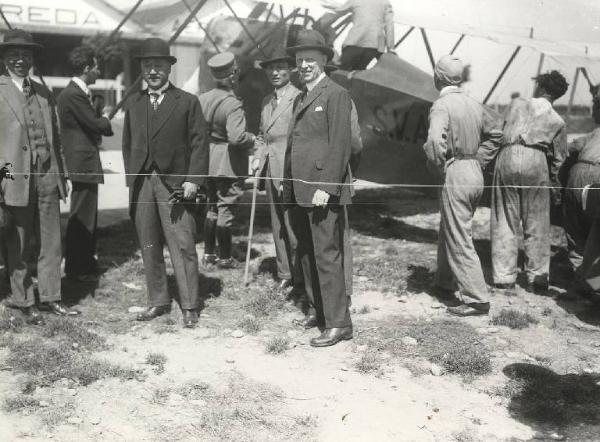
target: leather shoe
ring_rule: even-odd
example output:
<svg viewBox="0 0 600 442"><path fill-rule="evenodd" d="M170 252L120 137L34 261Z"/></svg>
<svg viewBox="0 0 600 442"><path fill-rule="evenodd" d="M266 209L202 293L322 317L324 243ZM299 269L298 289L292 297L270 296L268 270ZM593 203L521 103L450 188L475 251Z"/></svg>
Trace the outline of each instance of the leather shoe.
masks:
<svg viewBox="0 0 600 442"><path fill-rule="evenodd" d="M278 285L278 290L283 291L287 291L288 289L293 288L293 284L291 280L292 279L282 279Z"/></svg>
<svg viewBox="0 0 600 442"><path fill-rule="evenodd" d="M323 347L332 346L343 340L348 340L352 339L353 335L353 329L351 325L346 327L325 329L319 337L314 338L310 340L310 345L314 347Z"/></svg>
<svg viewBox="0 0 600 442"><path fill-rule="evenodd" d="M312 328L317 327L318 324L317 317L313 315L307 315L302 319L294 319L292 322L294 325L299 326L305 329L308 329Z"/></svg>
<svg viewBox="0 0 600 442"><path fill-rule="evenodd" d="M183 310L183 320L184 328L194 328L198 322L198 315L196 311L194 310Z"/></svg>
<svg viewBox="0 0 600 442"><path fill-rule="evenodd" d="M459 306L455 307L448 307L447 312L453 315L462 317L473 316L483 316L488 314L489 310L489 303L480 303L478 304L463 304Z"/></svg>
<svg viewBox="0 0 600 442"><path fill-rule="evenodd" d="M25 323L33 325L44 325L45 321L36 307L32 306L30 307L25 307L20 309L25 317Z"/></svg>
<svg viewBox="0 0 600 442"><path fill-rule="evenodd" d="M144 312L138 314L136 318L137 321L149 321L158 317L165 314L170 313L171 309L170 305L163 305L165 306L150 307Z"/></svg>
<svg viewBox="0 0 600 442"><path fill-rule="evenodd" d="M82 313L77 310L72 310L67 308L60 302L50 302L48 303L41 304L42 309L46 310L56 315L61 316L76 316Z"/></svg>
<svg viewBox="0 0 600 442"><path fill-rule="evenodd" d="M237 267L237 264L233 257L229 257L231 258L221 258L217 260L216 265L219 269L233 269Z"/></svg>

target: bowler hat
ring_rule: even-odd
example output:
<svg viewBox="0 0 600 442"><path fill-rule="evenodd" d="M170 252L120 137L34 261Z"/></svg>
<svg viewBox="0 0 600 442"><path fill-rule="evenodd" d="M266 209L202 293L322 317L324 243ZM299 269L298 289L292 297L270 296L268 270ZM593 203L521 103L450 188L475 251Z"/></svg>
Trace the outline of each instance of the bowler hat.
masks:
<svg viewBox="0 0 600 442"><path fill-rule="evenodd" d="M295 59L287 54L284 48L282 47L277 49L276 49L274 53L271 58L265 60L260 62L260 66L264 69L269 65L276 62L287 62L290 67L295 67Z"/></svg>
<svg viewBox="0 0 600 442"><path fill-rule="evenodd" d="M211 73L215 79L224 79L233 73L238 69L234 54L230 52L222 52L211 57L207 62L207 64L211 71Z"/></svg>
<svg viewBox="0 0 600 442"><path fill-rule="evenodd" d="M177 58L171 55L170 54L169 46L167 42L159 38L149 38L143 41L140 52L135 58L138 59L158 58L167 59L171 64L175 64L177 62Z"/></svg>
<svg viewBox="0 0 600 442"><path fill-rule="evenodd" d="M0 52L10 48L16 48L18 47L23 48L30 49L34 51L38 51L43 48L43 46L34 42L31 34L24 30L15 28L7 31L4 35L3 40L0 44Z"/></svg>
<svg viewBox="0 0 600 442"><path fill-rule="evenodd" d="M287 53L293 56L295 55L297 51L314 49L323 52L327 56L329 61L333 58L334 52L332 48L326 44L325 40L321 33L315 30L302 30L298 32L295 46L287 48Z"/></svg>

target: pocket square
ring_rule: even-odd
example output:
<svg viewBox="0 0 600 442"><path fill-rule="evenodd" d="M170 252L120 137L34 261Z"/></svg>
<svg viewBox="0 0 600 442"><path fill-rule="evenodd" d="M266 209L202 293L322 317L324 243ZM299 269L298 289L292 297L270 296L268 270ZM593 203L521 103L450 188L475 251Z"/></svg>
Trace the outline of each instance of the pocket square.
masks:
<svg viewBox="0 0 600 442"><path fill-rule="evenodd" d="M323 111L323 107L322 106L318 106L315 108L315 112L319 112Z"/></svg>

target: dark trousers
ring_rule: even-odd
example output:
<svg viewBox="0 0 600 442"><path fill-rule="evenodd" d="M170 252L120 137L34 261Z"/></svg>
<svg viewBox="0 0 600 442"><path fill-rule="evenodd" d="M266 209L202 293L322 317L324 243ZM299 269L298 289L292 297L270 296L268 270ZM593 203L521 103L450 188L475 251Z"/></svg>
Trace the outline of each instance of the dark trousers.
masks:
<svg viewBox="0 0 600 442"><path fill-rule="evenodd" d="M355 70L364 70L366 68L373 58L379 59L382 53L375 48L365 48L357 46L345 46L342 50L340 61L340 68L348 71Z"/></svg>
<svg viewBox="0 0 600 442"><path fill-rule="evenodd" d="M305 284L305 288L311 307L310 313L316 313L320 323L324 323L326 328L346 327L351 325L349 309L349 299L346 295L344 266L343 243L345 224L345 206L329 206L325 208L306 208L294 205L290 217L292 228L298 241L297 253L301 263Z"/></svg>
<svg viewBox="0 0 600 442"><path fill-rule="evenodd" d="M4 231L7 264L12 294L10 303L17 307L27 307L35 304L34 293L31 276L27 263L27 257L33 254L37 257L37 270L39 297L41 303L61 301L61 266L62 253L60 221L59 194L55 175L46 173L50 163L48 161L45 166L31 167L38 172L31 175L29 202L27 207L20 207L0 205L5 226ZM39 253L32 253L32 238L34 234L39 240Z"/></svg>
<svg viewBox="0 0 600 442"><path fill-rule="evenodd" d="M98 183L92 183L72 182L73 187L71 194L70 216L68 221L66 233L65 258L65 273L68 275L80 275L93 273L97 264L95 256L96 250L96 236L98 205Z"/></svg>
<svg viewBox="0 0 600 442"><path fill-rule="evenodd" d="M168 200L171 192L155 172L148 176L139 176L135 183L131 200L131 212L140 244L146 277L149 307L170 305L171 301L168 291L166 270L163 251L165 241L168 247L178 289L181 309L197 309L199 305L199 288L198 259L195 246L196 225L192 208L183 203L169 204Z"/></svg>

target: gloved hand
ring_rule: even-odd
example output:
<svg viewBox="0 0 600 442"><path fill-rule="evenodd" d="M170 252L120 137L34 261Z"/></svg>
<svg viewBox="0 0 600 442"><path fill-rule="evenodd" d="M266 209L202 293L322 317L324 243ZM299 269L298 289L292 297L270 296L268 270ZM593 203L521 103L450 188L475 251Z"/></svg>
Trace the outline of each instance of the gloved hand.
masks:
<svg viewBox="0 0 600 442"><path fill-rule="evenodd" d="M182 187L176 187L170 195L168 201L169 204L174 204L178 203L182 201L184 196L184 191Z"/></svg>

